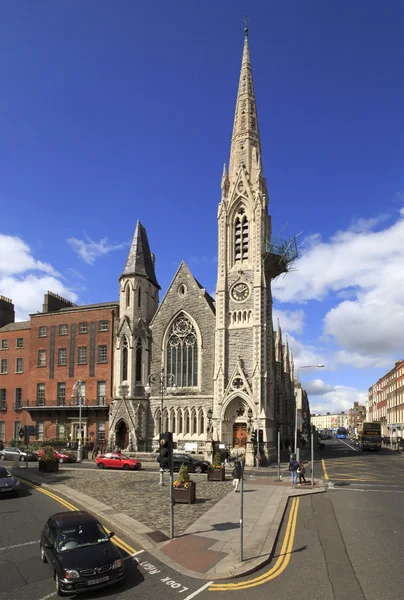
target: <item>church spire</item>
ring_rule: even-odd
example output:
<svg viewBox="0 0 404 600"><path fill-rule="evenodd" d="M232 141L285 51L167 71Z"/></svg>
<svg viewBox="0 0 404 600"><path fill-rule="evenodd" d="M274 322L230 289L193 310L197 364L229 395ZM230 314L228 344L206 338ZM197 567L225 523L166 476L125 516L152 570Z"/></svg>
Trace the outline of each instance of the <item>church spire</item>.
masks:
<svg viewBox="0 0 404 600"><path fill-rule="evenodd" d="M234 181L240 166L244 164L252 179L253 173L261 163L261 147L258 126L257 113L250 58L248 42L248 19L247 16L245 20L244 37L244 45L240 75L232 137L229 167L229 177L230 181Z"/></svg>
<svg viewBox="0 0 404 600"><path fill-rule="evenodd" d="M138 220L124 271L121 277L139 275L145 277L159 289L160 287L156 278L154 266L154 256L151 254L148 240L146 230Z"/></svg>

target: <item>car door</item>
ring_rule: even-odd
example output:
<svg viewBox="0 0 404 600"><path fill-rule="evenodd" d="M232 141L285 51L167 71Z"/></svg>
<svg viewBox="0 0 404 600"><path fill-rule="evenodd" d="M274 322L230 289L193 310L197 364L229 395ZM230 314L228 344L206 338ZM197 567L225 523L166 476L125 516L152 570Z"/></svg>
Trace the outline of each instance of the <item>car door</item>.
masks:
<svg viewBox="0 0 404 600"><path fill-rule="evenodd" d="M11 460L13 460L16 456L17 458L17 453L16 448L10 447L11 448L6 448L5 451L6 459Z"/></svg>
<svg viewBox="0 0 404 600"><path fill-rule="evenodd" d="M56 532L54 524L50 519L46 525L43 532L42 541L43 546L46 557L49 564L53 565L55 562L55 554Z"/></svg>
<svg viewBox="0 0 404 600"><path fill-rule="evenodd" d="M122 468L122 459L118 456L112 456L111 459L109 466L116 469Z"/></svg>

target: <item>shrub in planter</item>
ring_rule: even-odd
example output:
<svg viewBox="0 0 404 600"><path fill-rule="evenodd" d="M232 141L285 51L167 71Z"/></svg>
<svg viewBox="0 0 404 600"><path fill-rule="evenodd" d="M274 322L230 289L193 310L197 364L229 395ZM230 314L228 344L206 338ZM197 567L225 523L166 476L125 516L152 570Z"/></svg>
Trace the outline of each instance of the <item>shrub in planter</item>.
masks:
<svg viewBox="0 0 404 600"><path fill-rule="evenodd" d="M44 451L38 462L39 472L55 472L59 470L59 465L58 461L54 459L54 449L49 445L44 446Z"/></svg>
<svg viewBox="0 0 404 600"><path fill-rule="evenodd" d="M173 493L174 503L191 503L195 502L196 496L196 486L194 481L190 480L188 470L186 466L182 465L179 472L178 477L173 484Z"/></svg>
<svg viewBox="0 0 404 600"><path fill-rule="evenodd" d="M207 481L225 481L225 468L222 464L220 452L216 452L213 458L213 464L209 466L207 474Z"/></svg>

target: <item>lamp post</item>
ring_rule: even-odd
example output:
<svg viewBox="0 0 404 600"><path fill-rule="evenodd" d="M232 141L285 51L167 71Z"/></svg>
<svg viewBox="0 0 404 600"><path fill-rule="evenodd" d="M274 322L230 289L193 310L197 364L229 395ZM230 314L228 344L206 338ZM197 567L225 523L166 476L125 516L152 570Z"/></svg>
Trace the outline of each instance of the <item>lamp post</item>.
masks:
<svg viewBox="0 0 404 600"><path fill-rule="evenodd" d="M159 434L163 432L163 418L164 402L164 398L169 388L175 388L175 375L170 373L171 374L165 374L164 367L162 367L160 374L150 374L148 378L148 383L145 387L145 391L148 396L151 392L153 384L158 383L160 384L160 430ZM160 479L159 483L162 487L164 484L164 470L160 467Z"/></svg>
<svg viewBox="0 0 404 600"><path fill-rule="evenodd" d="M207 428L207 434L210 435L212 434L212 428L213 430L212 421L213 413L212 409L209 408L207 412L208 425Z"/></svg>
<svg viewBox="0 0 404 600"><path fill-rule="evenodd" d="M77 453L77 462L82 462L82 403L82 386L85 382L83 380L79 380L73 385L71 397L76 399L78 403L79 407L79 437Z"/></svg>
<svg viewBox="0 0 404 600"><path fill-rule="evenodd" d="M295 394L295 439L294 448L297 460L299 460L299 448L297 447L298 437L298 410L297 393L298 387L296 387ZM300 385L300 370L310 368L322 368L326 365L322 364L318 364L316 365L304 365L299 367L297 371L297 384Z"/></svg>

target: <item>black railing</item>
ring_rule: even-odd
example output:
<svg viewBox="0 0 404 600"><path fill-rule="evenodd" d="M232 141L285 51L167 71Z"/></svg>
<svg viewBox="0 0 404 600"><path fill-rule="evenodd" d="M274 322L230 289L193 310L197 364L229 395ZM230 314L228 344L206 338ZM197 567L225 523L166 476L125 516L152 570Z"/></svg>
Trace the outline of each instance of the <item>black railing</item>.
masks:
<svg viewBox="0 0 404 600"><path fill-rule="evenodd" d="M98 396L96 402L97 402L97 406L106 406L106 397L104 396Z"/></svg>
<svg viewBox="0 0 404 600"><path fill-rule="evenodd" d="M22 410L22 402L21 400L19 401L15 401L14 406L13 404L13 408L16 412L18 410Z"/></svg>
<svg viewBox="0 0 404 600"><path fill-rule="evenodd" d="M41 407L46 405L45 400L45 398L37 398L36 402L36 406Z"/></svg>
<svg viewBox="0 0 404 600"><path fill-rule="evenodd" d="M65 406L65 397L61 397L57 399L57 406L61 406L61 407Z"/></svg>

